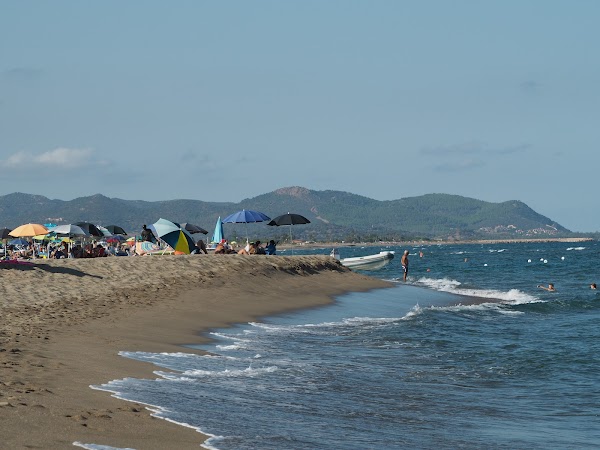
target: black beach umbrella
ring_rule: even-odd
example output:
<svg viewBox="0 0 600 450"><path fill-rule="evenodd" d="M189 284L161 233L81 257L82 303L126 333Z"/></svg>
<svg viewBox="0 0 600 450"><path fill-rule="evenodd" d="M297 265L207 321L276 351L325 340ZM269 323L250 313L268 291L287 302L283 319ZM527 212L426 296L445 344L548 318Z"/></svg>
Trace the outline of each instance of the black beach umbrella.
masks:
<svg viewBox="0 0 600 450"><path fill-rule="evenodd" d="M13 230L11 229L5 228L1 228L0 231L0 239L8 239L13 237L8 234Z"/></svg>
<svg viewBox="0 0 600 450"><path fill-rule="evenodd" d="M297 214L292 214L288 212L288 213L276 217L266 224L272 226L290 226L290 244L292 244L292 230L291 226L296 225L307 224L311 221L301 215ZM293 253L293 246L292 248L292 255Z"/></svg>
<svg viewBox="0 0 600 450"><path fill-rule="evenodd" d="M77 222L75 224L85 231L88 235L93 236L100 237L104 237L104 234L93 224L86 222Z"/></svg>
<svg viewBox="0 0 600 450"><path fill-rule="evenodd" d="M271 220L267 225L274 226L290 225L307 224L311 222L302 215L296 214L287 213L279 216Z"/></svg>
<svg viewBox="0 0 600 450"><path fill-rule="evenodd" d="M115 225L109 225L105 227L112 235L127 235L127 233L122 227Z"/></svg>
<svg viewBox="0 0 600 450"><path fill-rule="evenodd" d="M11 238L13 237L8 234L13 230L11 229L5 228L1 228L0 231L0 240L2 240L4 244L4 257L8 257L7 251L6 248L6 240L9 239L13 239Z"/></svg>
<svg viewBox="0 0 600 450"><path fill-rule="evenodd" d="M191 234L201 233L204 234L208 234L208 231L196 225L189 223L182 223L181 226L183 228Z"/></svg>

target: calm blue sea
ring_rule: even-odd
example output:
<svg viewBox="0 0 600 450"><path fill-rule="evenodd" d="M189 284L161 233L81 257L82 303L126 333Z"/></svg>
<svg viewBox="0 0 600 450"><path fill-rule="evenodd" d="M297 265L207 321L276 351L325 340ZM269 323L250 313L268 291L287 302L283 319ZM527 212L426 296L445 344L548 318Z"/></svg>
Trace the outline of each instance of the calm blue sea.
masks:
<svg viewBox="0 0 600 450"><path fill-rule="evenodd" d="M222 449L427 449L436 448L497 449L600 448L600 293L589 288L592 282L600 283L600 246L596 241L575 244L557 243L474 245L435 245L414 247L340 248L341 257L358 256L394 249L398 256L386 267L370 275L396 281L396 287L342 296L331 306L279 316L210 333L215 341L205 348L212 356L200 356L189 353L163 354L122 352L123 356L156 364L155 380L119 379L97 388L111 391L122 398L155 406L157 416L196 428L212 436L204 447ZM402 283L399 257L404 249L410 250L409 282ZM557 292L545 292L536 285L554 283ZM299 252L328 254L332 248L325 248Z"/></svg>

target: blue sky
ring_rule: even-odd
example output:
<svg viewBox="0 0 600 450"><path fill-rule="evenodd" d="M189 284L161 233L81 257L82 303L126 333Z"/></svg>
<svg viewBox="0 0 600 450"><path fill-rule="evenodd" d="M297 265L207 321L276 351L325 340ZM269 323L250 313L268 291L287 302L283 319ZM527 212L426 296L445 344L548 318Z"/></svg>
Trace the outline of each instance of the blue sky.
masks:
<svg viewBox="0 0 600 450"><path fill-rule="evenodd" d="M595 178L600 165L600 61L598 57L600 1L560 1L248 1L12 2L0 0L0 195L21 191L65 200L97 193L127 199L160 200L183 198L235 202L288 186L342 190L384 201L430 193L456 194L493 202L516 199L574 231L600 231L600 211Z"/></svg>

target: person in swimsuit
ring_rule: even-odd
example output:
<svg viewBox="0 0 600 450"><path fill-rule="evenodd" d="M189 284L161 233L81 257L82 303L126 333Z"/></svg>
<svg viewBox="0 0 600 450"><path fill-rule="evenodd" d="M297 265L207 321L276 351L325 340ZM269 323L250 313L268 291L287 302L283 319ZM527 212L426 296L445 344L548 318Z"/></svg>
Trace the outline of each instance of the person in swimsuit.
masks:
<svg viewBox="0 0 600 450"><path fill-rule="evenodd" d="M540 285L538 285L538 289L539 288L549 291L555 291L554 285L551 282L547 287Z"/></svg>
<svg viewBox="0 0 600 450"><path fill-rule="evenodd" d="M409 252L408 250L405 250L401 259L401 264L404 272L403 279L405 282L407 279L408 272L409 266L409 262L408 258Z"/></svg>

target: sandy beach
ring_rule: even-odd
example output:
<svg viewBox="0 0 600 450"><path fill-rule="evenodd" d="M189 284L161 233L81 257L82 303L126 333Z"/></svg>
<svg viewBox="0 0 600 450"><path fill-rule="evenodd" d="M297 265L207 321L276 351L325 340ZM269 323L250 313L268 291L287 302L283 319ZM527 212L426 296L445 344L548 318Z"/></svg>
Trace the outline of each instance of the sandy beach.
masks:
<svg viewBox="0 0 600 450"><path fill-rule="evenodd" d="M153 377L151 365L117 356L119 351L177 352L182 350L181 345L205 342L202 332L280 312L330 303L333 296L352 291L360 291L388 286L384 281L353 273L327 256L285 256L192 255L184 256L116 257L77 260L35 261L33 265L5 263L0 264L1 287L0 312L0 448L73 448L73 442L142 449L199 448L204 438L199 432L152 417L146 406L115 399L108 392L93 390L90 386L125 377Z"/></svg>

